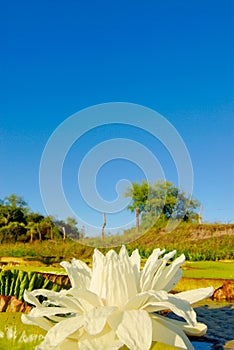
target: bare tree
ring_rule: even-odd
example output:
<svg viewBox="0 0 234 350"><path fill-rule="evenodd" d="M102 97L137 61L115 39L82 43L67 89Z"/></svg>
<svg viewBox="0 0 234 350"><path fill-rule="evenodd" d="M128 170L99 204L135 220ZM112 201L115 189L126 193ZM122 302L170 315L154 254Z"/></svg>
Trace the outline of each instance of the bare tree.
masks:
<svg viewBox="0 0 234 350"><path fill-rule="evenodd" d="M200 207L200 208L198 216L198 223L201 224L202 222L202 210L203 208L201 204Z"/></svg>
<svg viewBox="0 0 234 350"><path fill-rule="evenodd" d="M106 215L107 214L103 213L103 218L102 233L102 239L104 239L104 231L106 224Z"/></svg>

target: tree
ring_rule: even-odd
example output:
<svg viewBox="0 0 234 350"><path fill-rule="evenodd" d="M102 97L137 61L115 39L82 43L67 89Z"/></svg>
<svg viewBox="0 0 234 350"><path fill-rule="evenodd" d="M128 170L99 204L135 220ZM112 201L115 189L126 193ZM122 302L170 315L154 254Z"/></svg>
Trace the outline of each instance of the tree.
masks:
<svg viewBox="0 0 234 350"><path fill-rule="evenodd" d="M25 225L23 223L15 222L10 222L9 224L0 228L0 243L13 242L15 243L17 240L21 240L24 239L26 231Z"/></svg>
<svg viewBox="0 0 234 350"><path fill-rule="evenodd" d="M13 208L21 208L21 209L26 207L27 205L27 204L23 198L23 197L15 195L17 194L12 194L9 196L4 198L4 201L3 201L5 205L11 206Z"/></svg>
<svg viewBox="0 0 234 350"><path fill-rule="evenodd" d="M66 221L68 225L72 227L72 228L76 227L77 223L76 219L73 217L67 217Z"/></svg>
<svg viewBox="0 0 234 350"><path fill-rule="evenodd" d="M75 218L73 217L68 217L66 220L66 222L62 220L57 220L56 219L55 224L59 231L63 234L63 238L68 237L73 239L76 240L80 238L80 234L78 229L77 226L77 222Z"/></svg>
<svg viewBox="0 0 234 350"><path fill-rule="evenodd" d="M7 202L2 202L0 205L0 226L4 226L9 224L11 222L15 222L26 223L25 213L23 208L14 204L15 205L11 205L9 202L5 201Z"/></svg>
<svg viewBox="0 0 234 350"><path fill-rule="evenodd" d="M55 225L52 217L48 216L46 217L38 213L31 212L29 208L23 198L14 194L13 194L0 201L0 242L14 242L18 240L25 242L32 241L36 239L42 240L47 239L53 240L55 238L61 239L61 233Z"/></svg>
<svg viewBox="0 0 234 350"><path fill-rule="evenodd" d="M154 185L150 185L144 181L140 184L133 183L132 188L128 188L125 195L132 198L131 204L127 208L132 211L140 208L142 223L143 227L146 228L152 227L157 221L162 222L168 221L171 218L178 220L189 221L198 221L198 215L196 211L200 203L197 200L188 198L184 192L179 189L170 182L158 181Z"/></svg>
<svg viewBox="0 0 234 350"><path fill-rule="evenodd" d="M125 197L131 197L132 200L130 206L129 204L128 209L132 212L136 211L135 212L136 218L136 231L139 232L139 217L141 212L144 211L146 203L148 198L149 192L149 185L146 181L142 181L142 183L140 184L133 182L131 187L128 187L126 193L125 192Z"/></svg>

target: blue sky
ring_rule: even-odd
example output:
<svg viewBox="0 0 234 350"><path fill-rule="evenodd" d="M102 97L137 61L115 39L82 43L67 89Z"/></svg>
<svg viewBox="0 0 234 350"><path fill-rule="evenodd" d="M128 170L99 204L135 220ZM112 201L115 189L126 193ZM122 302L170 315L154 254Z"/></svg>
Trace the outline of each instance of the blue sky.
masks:
<svg viewBox="0 0 234 350"><path fill-rule="evenodd" d="M234 12L232 0L204 0L126 1L39 1L13 1L2 3L1 10L0 29L1 33L0 86L1 105L0 110L0 144L1 150L0 199L14 192L23 196L33 210L44 212L39 186L39 169L42 153L48 139L58 125L71 115L82 109L96 104L119 101L140 104L155 110L165 117L177 130L183 139L191 156L194 172L194 197L200 200L204 208L203 217L205 221L234 222L234 179L233 158L234 140L233 91L233 47L234 37L233 22ZM76 181L80 158L97 143L112 137L131 137L153 150L159 159L168 179L177 184L175 169L165 149L156 145L150 136L124 128L116 130L105 130L103 140L98 131L86 135L86 141L79 145L74 144L64 164L64 187L68 200L75 204L77 187ZM114 183L122 178L140 181L143 174L132 164L117 160L101 168L97 183L98 190L107 200L115 196ZM92 214L81 204L78 210L92 222ZM94 222L99 225L97 218Z"/></svg>

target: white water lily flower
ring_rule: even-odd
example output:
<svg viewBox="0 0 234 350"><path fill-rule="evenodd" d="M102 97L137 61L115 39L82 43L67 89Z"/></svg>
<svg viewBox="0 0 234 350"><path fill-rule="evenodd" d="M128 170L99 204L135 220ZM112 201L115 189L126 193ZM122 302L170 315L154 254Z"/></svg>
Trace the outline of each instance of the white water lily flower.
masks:
<svg viewBox="0 0 234 350"><path fill-rule="evenodd" d="M198 336L206 334L207 326L197 322L195 312L190 304L213 295L213 287L193 290L174 295L167 293L172 289L182 276L181 266L185 260L184 254L168 265L169 260L174 257L176 250L160 257L165 251L156 248L147 261L142 271L140 269L140 256L137 249L129 256L126 249L123 245L118 255L114 250L110 250L105 256L95 248L93 259L92 269L79 260L73 259L71 263L62 261L61 265L66 269L72 285L72 289L55 292L41 289L30 292L25 292L24 297L27 302L36 306L28 315L23 315L22 319L25 323L37 325L48 331L43 342L37 349L42 350L58 349L63 350L118 350L124 345L131 350L149 350L153 342L162 342L183 349L193 349L192 345L185 334ZM183 318L184 322L173 320L161 315L162 310L170 310L178 316ZM40 303L36 296L42 296L48 299Z"/></svg>

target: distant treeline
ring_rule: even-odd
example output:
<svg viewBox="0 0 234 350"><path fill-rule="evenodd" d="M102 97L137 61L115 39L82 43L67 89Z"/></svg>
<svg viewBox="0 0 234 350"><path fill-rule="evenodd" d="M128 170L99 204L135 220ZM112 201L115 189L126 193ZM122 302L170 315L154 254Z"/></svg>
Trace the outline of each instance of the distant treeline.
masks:
<svg viewBox="0 0 234 350"><path fill-rule="evenodd" d="M13 194L0 200L0 243L17 242L32 242L36 240L42 241L45 240L61 240L69 237L76 240L81 238L81 236L74 218L67 218L66 222L60 220L56 220L50 216L45 216L39 213L32 212L22 197Z"/></svg>

